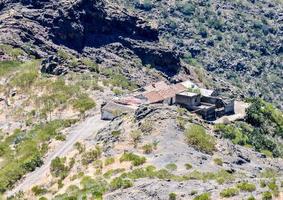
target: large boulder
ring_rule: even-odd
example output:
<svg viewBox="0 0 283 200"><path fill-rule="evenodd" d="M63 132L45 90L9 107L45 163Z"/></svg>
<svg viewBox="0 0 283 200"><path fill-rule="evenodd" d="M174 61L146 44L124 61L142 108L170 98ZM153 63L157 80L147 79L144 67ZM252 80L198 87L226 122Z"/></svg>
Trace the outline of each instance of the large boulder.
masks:
<svg viewBox="0 0 283 200"><path fill-rule="evenodd" d="M63 65L63 60L56 56L52 55L43 60L41 64L41 72L44 73L55 75L63 75L67 73L68 72L68 68Z"/></svg>

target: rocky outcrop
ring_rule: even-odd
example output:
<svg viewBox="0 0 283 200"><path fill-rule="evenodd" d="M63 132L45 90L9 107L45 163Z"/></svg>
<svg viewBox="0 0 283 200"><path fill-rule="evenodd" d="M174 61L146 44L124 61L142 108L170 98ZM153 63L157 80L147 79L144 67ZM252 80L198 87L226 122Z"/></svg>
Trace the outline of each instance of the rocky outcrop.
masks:
<svg viewBox="0 0 283 200"><path fill-rule="evenodd" d="M150 65L161 71L168 76L174 76L179 70L181 66L178 54L167 47L160 45L158 37L159 33L158 29L154 28L136 14L129 14L126 10L121 8L116 5L103 0L92 0L58 1L51 0L37 1L23 0L21 1L9 1L2 5L2 10L0 14L0 39L1 43L6 43L20 47L39 58L55 53L60 46L64 46L68 49L87 56L99 61L102 64L116 66L127 68L131 65L138 65L134 63L140 63L140 65ZM128 57L133 58L133 63L127 64L129 61ZM112 47L117 45L120 44L118 49ZM108 51L110 47L113 51Z"/></svg>
<svg viewBox="0 0 283 200"><path fill-rule="evenodd" d="M68 69L66 66L63 66L63 60L56 56L49 56L49 57L43 60L41 66L41 72L44 73L55 75L63 75L67 73Z"/></svg>

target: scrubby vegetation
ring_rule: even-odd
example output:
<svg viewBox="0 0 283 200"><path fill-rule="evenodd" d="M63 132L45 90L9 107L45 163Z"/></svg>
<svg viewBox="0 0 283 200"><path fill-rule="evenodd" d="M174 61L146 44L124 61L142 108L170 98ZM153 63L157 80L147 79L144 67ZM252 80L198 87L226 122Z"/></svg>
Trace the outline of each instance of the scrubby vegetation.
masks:
<svg viewBox="0 0 283 200"><path fill-rule="evenodd" d="M216 158L212 161L214 161L214 163L220 166L224 165L223 164L223 162L221 158Z"/></svg>
<svg viewBox="0 0 283 200"><path fill-rule="evenodd" d="M271 154L265 152L271 152L273 156L278 157L283 157L283 145L281 141L283 136L282 137L283 129L283 113L270 104L266 102L261 99L255 99L250 106L247 111L247 117L246 122L239 122L234 124L228 125L221 124L216 126L216 131L221 132L224 137L232 140L233 143L243 145L252 145L257 151L261 151L265 154Z"/></svg>
<svg viewBox="0 0 283 200"><path fill-rule="evenodd" d="M211 200L211 194L209 193L204 193L202 194L201 194L195 197L193 200Z"/></svg>
<svg viewBox="0 0 283 200"><path fill-rule="evenodd" d="M176 200L177 198L177 197L176 193L173 192L169 194L169 200Z"/></svg>
<svg viewBox="0 0 283 200"><path fill-rule="evenodd" d="M0 191L3 192L12 187L14 183L22 177L26 173L34 170L34 169L42 164L42 157L46 152L48 148L47 142L59 134L60 129L70 126L75 121L69 120L56 120L44 124L40 124L35 126L34 128L27 132L19 130L17 130L10 136L0 143L1 151L1 155L2 159L4 159L1 171L0 172Z"/></svg>
<svg viewBox="0 0 283 200"><path fill-rule="evenodd" d="M206 172L194 171L185 175L175 175L171 172L166 169L162 169L158 170L153 166L148 166L144 168L139 168L135 169L130 172L124 173L120 176L123 178L127 178L135 180L137 179L149 177L147 178L155 178L167 180L181 181L190 180L201 180L203 181L214 180L221 184L232 181L234 180L234 176L223 170L214 173L210 172Z"/></svg>
<svg viewBox="0 0 283 200"><path fill-rule="evenodd" d="M133 186L133 183L128 179L124 179L120 177L116 177L118 178L115 178L111 181L110 186L111 189L114 190L122 188L123 189L128 188Z"/></svg>
<svg viewBox="0 0 283 200"><path fill-rule="evenodd" d="M220 194L221 197L223 197L227 198L235 196L239 194L239 193L238 189L234 188L228 188L223 190L222 190Z"/></svg>
<svg viewBox="0 0 283 200"><path fill-rule="evenodd" d="M95 161L99 158L101 157L101 155L102 151L100 146L96 146L95 149L91 149L83 153L81 157L82 157L82 163L83 165L87 165Z"/></svg>
<svg viewBox="0 0 283 200"><path fill-rule="evenodd" d="M149 154L153 152L154 147L153 144L146 144L142 147L145 154Z"/></svg>
<svg viewBox="0 0 283 200"><path fill-rule="evenodd" d="M272 200L272 193L268 191L264 192L262 194L262 200Z"/></svg>
<svg viewBox="0 0 283 200"><path fill-rule="evenodd" d="M53 176L56 177L61 177L59 178L63 179L68 175L69 169L67 165L65 165L66 162L66 158L62 158L56 157L56 158L52 160L50 167L50 171Z"/></svg>
<svg viewBox="0 0 283 200"><path fill-rule="evenodd" d="M141 157L132 153L125 153L121 156L120 161L120 162L129 161L131 162L133 166L138 166L144 164L146 162L146 158L145 157Z"/></svg>
<svg viewBox="0 0 283 200"><path fill-rule="evenodd" d="M192 165L190 163L186 163L185 166L187 170L192 169Z"/></svg>
<svg viewBox="0 0 283 200"><path fill-rule="evenodd" d="M255 184L250 183L246 182L242 182L242 183L237 184L237 188L238 188L242 191L252 192L256 190L256 188Z"/></svg>
<svg viewBox="0 0 283 200"><path fill-rule="evenodd" d="M165 168L169 170L169 171L173 171L177 170L177 165L174 163L170 163L166 165Z"/></svg>
<svg viewBox="0 0 283 200"><path fill-rule="evenodd" d="M207 134L204 128L198 125L192 124L187 130L186 128L185 135L187 143L193 146L197 149L206 153L211 154L216 150L215 145L216 144L215 139L211 136Z"/></svg>

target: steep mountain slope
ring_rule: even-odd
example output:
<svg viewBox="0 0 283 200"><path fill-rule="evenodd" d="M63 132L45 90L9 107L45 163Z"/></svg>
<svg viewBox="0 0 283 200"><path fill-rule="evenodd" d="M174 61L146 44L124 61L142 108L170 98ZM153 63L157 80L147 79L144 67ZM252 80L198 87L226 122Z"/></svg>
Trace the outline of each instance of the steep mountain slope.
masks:
<svg viewBox="0 0 283 200"><path fill-rule="evenodd" d="M136 15L130 15L115 4L106 3L102 0L58 1L48 0L43 2L31 1L8 1L2 5L0 29L0 41L5 44L10 44L14 46L19 46L37 57L41 58L49 54L55 53L62 46L77 54L82 54L92 58L96 62L109 67L119 67L121 71L128 75L141 73L137 70L146 65L158 68L165 76L174 77L180 70L180 61L178 55L173 52L167 47L160 45L158 37L158 30L152 27ZM132 76L142 84L144 81ZM129 73L130 69L137 73Z"/></svg>
<svg viewBox="0 0 283 200"><path fill-rule="evenodd" d="M283 28L282 24L283 20L283 6L282 1L256 0L232 1L217 0L213 1L209 0L191 0L193 1L182 0L178 1L156 0L133 1L121 0L119 2L141 14L147 19L157 24L161 32L160 38L173 46L175 50L182 52L184 60L193 65L203 67L214 76L223 77L227 81L238 87L239 93L243 94L247 97L260 96L271 102L276 102L278 106L282 108L283 64Z"/></svg>
<svg viewBox="0 0 283 200"><path fill-rule="evenodd" d="M283 199L283 112L273 106L282 107L282 1L256 0L233 1L227 0L195 0L191 1L171 0L1 0L0 5L0 193L11 199L67 200L72 199L103 199L154 200L159 199L206 200L227 198L232 199ZM100 120L101 105L110 100L143 89L141 86L161 80L174 83L187 79L227 96L245 100L247 105L246 118L239 121L231 122L223 117L223 124L214 125L196 114L176 105L153 104L140 106L135 112L121 114L119 110L112 110L117 117L111 121ZM273 105L259 98L249 99L261 95ZM190 88L197 93L198 89Z"/></svg>

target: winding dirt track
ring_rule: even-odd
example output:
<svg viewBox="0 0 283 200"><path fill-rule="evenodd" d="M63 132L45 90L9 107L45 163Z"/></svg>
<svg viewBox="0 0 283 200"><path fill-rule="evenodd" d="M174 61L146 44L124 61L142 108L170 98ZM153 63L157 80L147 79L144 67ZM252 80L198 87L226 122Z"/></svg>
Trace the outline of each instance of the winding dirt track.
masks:
<svg viewBox="0 0 283 200"><path fill-rule="evenodd" d="M66 139L62 144L57 146L54 151L48 153L48 154L44 160L44 164L40 167L38 168L34 171L26 175L26 177L17 185L16 185L14 189L6 193L7 196L11 196L20 191L24 191L30 188L40 180L48 171L52 160L57 157L63 157L67 155L73 148L74 144L78 141L85 139L94 134L99 130L104 127L109 123L100 119L100 113L98 113L93 116L87 118L72 128Z"/></svg>

